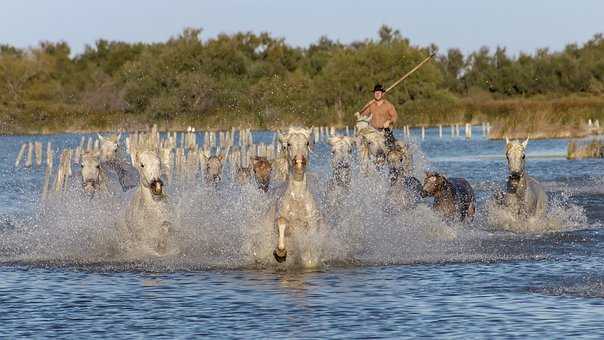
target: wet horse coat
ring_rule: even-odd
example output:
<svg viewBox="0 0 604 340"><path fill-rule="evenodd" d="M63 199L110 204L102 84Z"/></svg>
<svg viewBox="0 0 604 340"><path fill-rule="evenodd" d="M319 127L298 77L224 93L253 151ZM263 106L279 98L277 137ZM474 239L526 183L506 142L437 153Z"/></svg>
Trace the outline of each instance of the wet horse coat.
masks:
<svg viewBox="0 0 604 340"><path fill-rule="evenodd" d="M80 161L82 186L85 193L92 199L97 193L108 193L107 179L104 173L101 169L101 165L98 153L87 151L81 155Z"/></svg>
<svg viewBox="0 0 604 340"><path fill-rule="evenodd" d="M140 180L139 185L131 199L126 216L126 227L127 231L126 240L128 244L133 246L136 249L128 249L137 252L141 250L144 252L149 251L155 255L162 255L166 253L168 246L168 238L172 230L171 215L166 196L164 192L164 185L160 178L161 172L160 158L156 153L149 151L145 151L141 153L136 152L134 158L137 167L140 173Z"/></svg>
<svg viewBox="0 0 604 340"><path fill-rule="evenodd" d="M506 138L506 158L508 162L509 177L506 183L506 191L503 195L502 203L513 213L519 217L525 218L531 216L543 216L547 203L547 195L542 185L534 178L529 175L525 168L525 163L526 157L525 152L529 139L521 143L517 141L510 141Z"/></svg>
<svg viewBox="0 0 604 340"><path fill-rule="evenodd" d="M449 220L454 220L465 221L470 220L474 217L476 208L475 194L470 184L464 178L447 178L435 172L427 172L424 182L422 196L434 196L433 209L440 213L444 217Z"/></svg>
<svg viewBox="0 0 604 340"><path fill-rule="evenodd" d="M328 142L331 146L332 156L331 164L332 172L332 177L330 181L330 186L334 186L344 188L349 188L352 178L352 171L351 167L353 146L355 142L352 137L344 136L337 136L329 139Z"/></svg>
<svg viewBox="0 0 604 340"><path fill-rule="evenodd" d="M280 134L279 139L286 148L286 155L288 160L289 170L287 186L277 201L275 212L275 219L278 237L278 243L273 253L275 259L279 262L284 262L291 247L292 233L297 233L303 238L305 233L319 228L320 214L313 196L308 187L306 171L310 148L310 137L311 131L303 128L290 128L287 134ZM309 249L303 249L297 248L301 252L297 257L307 266L315 265L313 258L309 253Z"/></svg>

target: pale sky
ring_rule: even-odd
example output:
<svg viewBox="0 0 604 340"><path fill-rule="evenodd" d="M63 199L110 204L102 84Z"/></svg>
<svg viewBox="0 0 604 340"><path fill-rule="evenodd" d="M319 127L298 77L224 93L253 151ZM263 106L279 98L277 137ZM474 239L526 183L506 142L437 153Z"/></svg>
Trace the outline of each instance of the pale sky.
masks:
<svg viewBox="0 0 604 340"><path fill-rule="evenodd" d="M186 27L203 28L202 38L207 39L222 32L233 33L238 31L271 32L273 36L285 38L288 43L295 46L306 46L324 35L344 43L376 37L378 28L385 24L397 29L415 45L437 44L442 52L451 47L461 48L464 52L473 51L484 45L492 48L498 45L507 47L510 52L532 52L541 46L557 50L572 42L583 43L596 33L604 31L604 0L508 0L498 1L474 0L356 1L301 0L297 1L241 0L200 1L110 0L6 0L0 6L0 42L22 47L34 46L43 40L68 42L75 53L81 52L86 44L92 44L99 38L132 42L152 42L163 41L178 34Z"/></svg>

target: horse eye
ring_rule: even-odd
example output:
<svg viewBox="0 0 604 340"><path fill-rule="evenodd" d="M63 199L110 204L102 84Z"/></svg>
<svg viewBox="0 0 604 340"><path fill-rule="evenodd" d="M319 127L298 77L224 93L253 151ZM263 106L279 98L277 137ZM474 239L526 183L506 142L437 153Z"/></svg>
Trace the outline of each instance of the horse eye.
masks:
<svg viewBox="0 0 604 340"><path fill-rule="evenodd" d="M100 169L100 165L96 165L96 168L99 169Z"/></svg>
<svg viewBox="0 0 604 340"><path fill-rule="evenodd" d="M80 164L81 168L84 168L84 164Z"/></svg>
<svg viewBox="0 0 604 340"><path fill-rule="evenodd" d="M522 159L525 159L525 155L524 156L523 154Z"/></svg>
<svg viewBox="0 0 604 340"><path fill-rule="evenodd" d="M144 168L144 164L141 163L141 168Z"/></svg>

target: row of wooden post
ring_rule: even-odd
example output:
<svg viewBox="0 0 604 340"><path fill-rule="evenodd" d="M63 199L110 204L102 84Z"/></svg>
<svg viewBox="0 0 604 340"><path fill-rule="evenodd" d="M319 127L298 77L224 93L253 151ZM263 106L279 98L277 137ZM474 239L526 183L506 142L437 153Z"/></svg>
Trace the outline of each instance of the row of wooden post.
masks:
<svg viewBox="0 0 604 340"><path fill-rule="evenodd" d="M25 160L23 166L28 167L36 166L41 167L43 160L43 147L42 142L27 142L22 144L18 153L15 163L15 167L19 166L23 160ZM215 148L219 146L223 149L236 145L235 140L236 129L231 129L230 131L214 132L210 131L203 134L203 148ZM191 149L197 148L197 135L195 129L191 128L186 132L168 132L164 144L165 148L169 145L174 148L181 147L185 147ZM77 162L81 154L85 151L99 150L100 142L97 138L91 137L81 137L80 145L74 150L73 160ZM335 136L337 132L335 127L313 127L314 143L326 142L329 137ZM250 146L254 145L251 129L241 129L238 133L239 146ZM160 138L156 126L147 137L145 144L155 145L159 145ZM140 145L139 136L147 135L135 132L127 138L127 146L133 141ZM450 126L452 137L460 137L460 124L455 124ZM472 125L465 123L465 138L472 139ZM489 134L491 128L489 123L482 123L482 132L485 137ZM412 133L410 126L407 125L402 128L404 136L411 137ZM346 136L357 133L355 129L351 130L347 125L342 133ZM438 125L438 134L441 139L444 133L443 125ZM421 138L425 140L426 132L426 126L421 126ZM593 126L595 128L599 128L599 120L589 126ZM273 137L273 144L276 142Z"/></svg>

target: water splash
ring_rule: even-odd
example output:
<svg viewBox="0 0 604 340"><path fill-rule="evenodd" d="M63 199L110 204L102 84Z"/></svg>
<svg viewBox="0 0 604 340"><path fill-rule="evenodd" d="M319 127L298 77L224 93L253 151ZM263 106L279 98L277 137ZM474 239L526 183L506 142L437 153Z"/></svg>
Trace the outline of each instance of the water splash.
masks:
<svg viewBox="0 0 604 340"><path fill-rule="evenodd" d="M531 216L526 219L520 219L507 208L496 203L494 199L488 198L485 206L486 228L493 230L502 230L517 233L539 233L556 232L572 230L583 228L587 223L587 219L585 209L571 202L572 193L569 191L563 191L557 194L550 194L546 210L543 216L537 217Z"/></svg>
<svg viewBox="0 0 604 340"><path fill-rule="evenodd" d="M173 216L174 231L169 240L170 254L162 257L145 255L133 256L123 251L123 241L118 234L119 226L123 221L131 194L122 194L90 200L82 198L76 184L64 195L55 197L41 207L32 217L2 222L0 244L0 262L15 262L87 265L100 264L119 270L137 269L161 271L215 268L271 268L286 269L300 265L288 260L285 264L276 264L272 256L276 241L273 207L279 190L274 190L268 195L256 189L254 185L237 186L225 172L225 180L216 187L208 185L200 178L188 183L174 181L167 189ZM326 152L317 152L311 162L310 184L323 216L321 228L314 233L294 235L301 250L308 250L322 265L360 265L486 261L540 257L524 248L508 247L504 253L494 246L496 240L512 243L516 240L506 235L502 237L499 231L510 231L514 233L556 231L583 227L586 221L583 209L570 203L569 196L559 195L551 201L547 220L515 224L494 213L486 202L484 211L471 224L447 223L431 210L429 201L421 201L409 206L399 206L388 196L389 186L386 173L360 176L357 163L353 167L355 176L348 192L333 193L328 190L329 171ZM415 175L421 179L428 161L416 144L410 143L415 155ZM479 182L480 196L489 196L490 186Z"/></svg>

